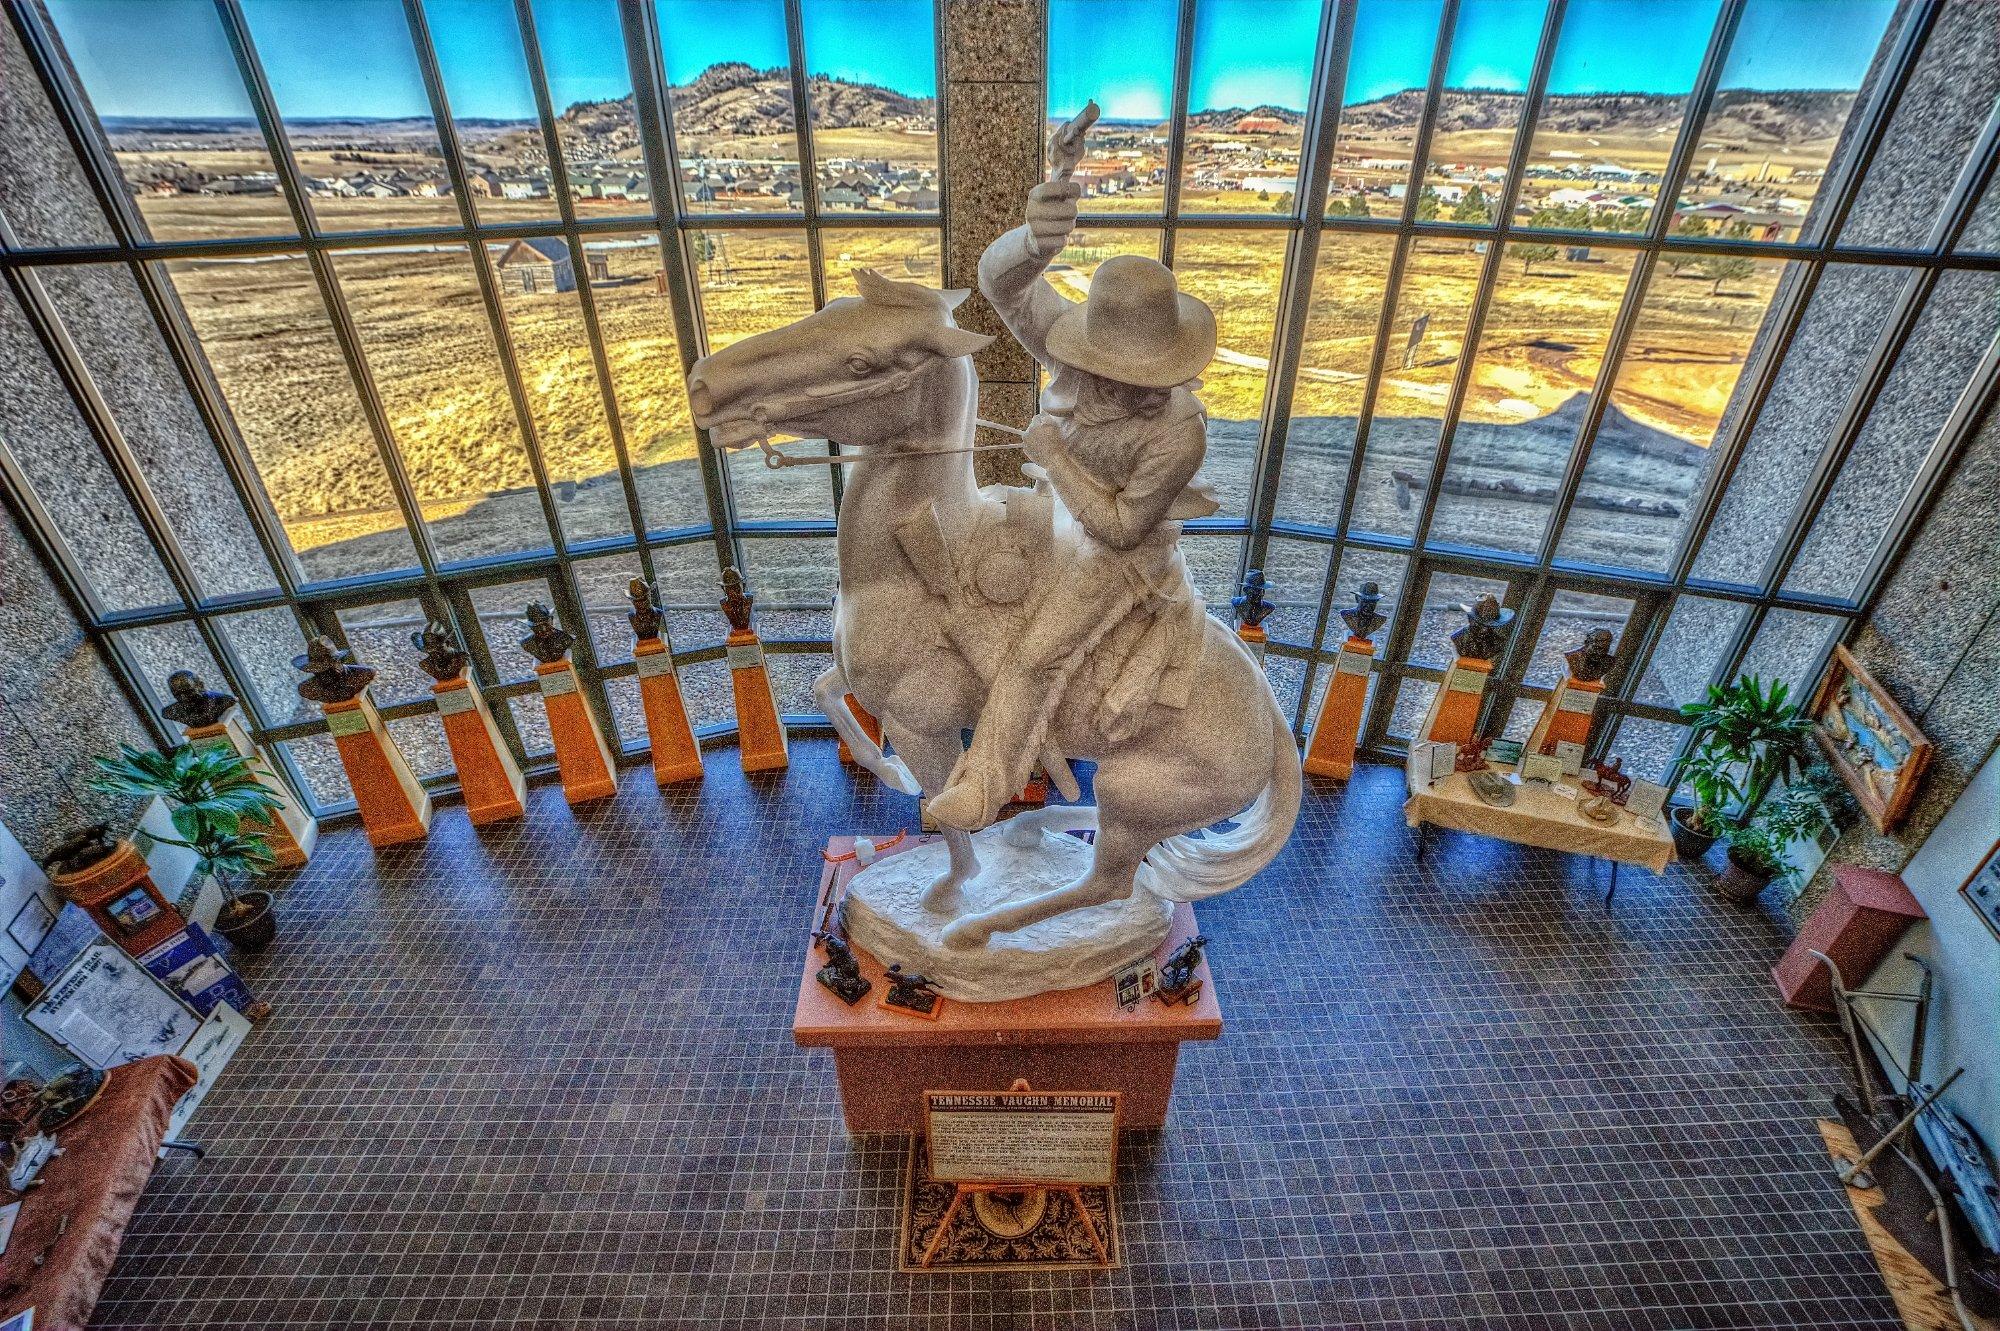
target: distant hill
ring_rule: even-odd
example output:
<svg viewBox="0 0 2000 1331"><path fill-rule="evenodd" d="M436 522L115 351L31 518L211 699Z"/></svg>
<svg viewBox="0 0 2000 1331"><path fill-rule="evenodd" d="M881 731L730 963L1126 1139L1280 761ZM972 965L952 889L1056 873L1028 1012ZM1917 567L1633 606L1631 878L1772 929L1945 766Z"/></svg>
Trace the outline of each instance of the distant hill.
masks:
<svg viewBox="0 0 2000 1331"><path fill-rule="evenodd" d="M1853 92L1834 90L1728 90L1717 94L1703 137L1705 142L1748 145L1795 144L1837 136L1854 102ZM1544 99L1539 125L1554 132L1575 134L1669 132L1679 126L1684 98L1657 94L1554 95ZM1520 115L1521 94L1493 91L1444 92L1437 117L1440 133L1480 131L1513 125ZM1342 109L1342 125L1368 135L1415 130L1424 110L1424 91L1409 89ZM1246 118L1274 120L1294 128L1304 124L1302 111L1265 105L1204 111L1189 117L1190 127L1207 132L1228 132Z"/></svg>

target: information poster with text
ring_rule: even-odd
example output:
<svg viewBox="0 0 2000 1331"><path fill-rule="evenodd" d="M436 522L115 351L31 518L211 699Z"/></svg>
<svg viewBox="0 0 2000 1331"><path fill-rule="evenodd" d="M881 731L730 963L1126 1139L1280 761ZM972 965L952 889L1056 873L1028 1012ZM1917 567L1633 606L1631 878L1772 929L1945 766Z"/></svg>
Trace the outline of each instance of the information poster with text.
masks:
<svg viewBox="0 0 2000 1331"><path fill-rule="evenodd" d="M926 1112L931 1179L946 1182L1110 1186L1115 1179L1119 1093L1023 1091L985 1092L927 1091Z"/></svg>

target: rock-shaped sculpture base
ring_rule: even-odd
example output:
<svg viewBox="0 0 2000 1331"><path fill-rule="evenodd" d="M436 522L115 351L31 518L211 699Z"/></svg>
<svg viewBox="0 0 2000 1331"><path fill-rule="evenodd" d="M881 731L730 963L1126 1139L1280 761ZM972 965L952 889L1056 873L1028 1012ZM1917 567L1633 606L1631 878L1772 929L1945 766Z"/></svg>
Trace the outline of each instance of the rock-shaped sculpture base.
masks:
<svg viewBox="0 0 2000 1331"><path fill-rule="evenodd" d="M1068 884L1090 871L1091 846L1073 836L1043 832L1025 849L1008 843L1002 825L986 829L972 838L983 871L961 890L965 904L947 912L925 908L923 896L948 867L948 852L941 840L889 856L851 878L846 897L846 929L849 939L885 965L897 963L930 979L946 997L960 1001L999 1002L1097 983L1126 965L1152 954L1167 938L1173 906L1141 888L1119 901L1064 913L1017 931L997 934L983 947L954 947L942 942L942 931L962 914L986 909Z"/></svg>

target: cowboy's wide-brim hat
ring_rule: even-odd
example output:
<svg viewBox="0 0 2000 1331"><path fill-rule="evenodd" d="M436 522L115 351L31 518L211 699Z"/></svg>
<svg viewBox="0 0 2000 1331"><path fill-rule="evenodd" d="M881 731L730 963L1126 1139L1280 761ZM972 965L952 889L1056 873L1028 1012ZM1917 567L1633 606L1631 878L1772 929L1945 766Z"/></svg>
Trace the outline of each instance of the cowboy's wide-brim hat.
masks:
<svg viewBox="0 0 2000 1331"><path fill-rule="evenodd" d="M308 644L308 651L293 658L294 668L303 672L317 673L352 662L353 657L351 650L337 647L325 638L317 638Z"/></svg>
<svg viewBox="0 0 2000 1331"><path fill-rule="evenodd" d="M1065 364L1119 382L1150 388L1171 388L1197 378L1213 358L1217 342L1215 316L1202 301L1179 292L1172 271L1156 260L1138 255L1120 255L1104 261L1093 276L1087 301L1061 314L1047 332L1046 343L1051 356Z"/></svg>
<svg viewBox="0 0 2000 1331"><path fill-rule="evenodd" d="M1484 613L1485 607L1483 603L1473 604L1461 604L1458 608L1461 612L1467 615L1469 620L1482 626L1498 628L1508 626L1515 619L1515 611L1501 606L1489 617Z"/></svg>

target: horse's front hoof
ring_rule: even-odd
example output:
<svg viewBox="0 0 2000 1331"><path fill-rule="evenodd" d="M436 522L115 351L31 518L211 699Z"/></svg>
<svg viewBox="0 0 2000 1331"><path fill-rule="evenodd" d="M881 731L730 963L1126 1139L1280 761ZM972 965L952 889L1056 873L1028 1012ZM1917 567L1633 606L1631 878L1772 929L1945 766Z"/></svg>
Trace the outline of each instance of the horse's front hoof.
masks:
<svg viewBox="0 0 2000 1331"><path fill-rule="evenodd" d="M967 918L956 921L942 932L942 941L948 946L956 948L985 947L993 931L990 925L975 918Z"/></svg>

